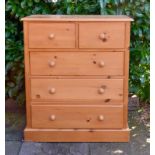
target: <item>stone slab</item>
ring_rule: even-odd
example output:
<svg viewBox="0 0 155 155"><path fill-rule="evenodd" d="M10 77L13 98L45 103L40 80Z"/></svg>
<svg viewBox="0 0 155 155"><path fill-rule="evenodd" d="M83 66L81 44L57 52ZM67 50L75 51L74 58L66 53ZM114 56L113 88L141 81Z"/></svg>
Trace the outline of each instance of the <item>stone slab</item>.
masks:
<svg viewBox="0 0 155 155"><path fill-rule="evenodd" d="M5 144L5 155L18 155L19 154L20 148L22 144L21 142L17 141L6 141Z"/></svg>

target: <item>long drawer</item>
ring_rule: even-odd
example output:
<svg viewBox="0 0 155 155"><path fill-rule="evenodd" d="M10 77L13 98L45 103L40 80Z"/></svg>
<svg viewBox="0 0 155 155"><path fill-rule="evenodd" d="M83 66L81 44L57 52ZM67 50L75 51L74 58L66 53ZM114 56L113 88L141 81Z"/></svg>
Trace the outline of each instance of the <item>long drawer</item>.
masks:
<svg viewBox="0 0 155 155"><path fill-rule="evenodd" d="M105 101L103 100L116 101L122 103L123 101L123 79L53 79L45 78L37 79L33 78L32 80L31 78L31 97L33 100L37 99L37 100L41 99L48 100L56 99L61 100L77 99L86 100L96 100Z"/></svg>
<svg viewBox="0 0 155 155"><path fill-rule="evenodd" d="M94 128L99 129L108 128L112 129L113 128L123 128L123 106L66 106L55 106L43 105L45 106L39 105L33 105L32 108L32 127L35 128L62 128L90 128L88 129Z"/></svg>
<svg viewBox="0 0 155 155"><path fill-rule="evenodd" d="M124 52L31 52L30 55L30 61L31 75L123 75L124 57Z"/></svg>

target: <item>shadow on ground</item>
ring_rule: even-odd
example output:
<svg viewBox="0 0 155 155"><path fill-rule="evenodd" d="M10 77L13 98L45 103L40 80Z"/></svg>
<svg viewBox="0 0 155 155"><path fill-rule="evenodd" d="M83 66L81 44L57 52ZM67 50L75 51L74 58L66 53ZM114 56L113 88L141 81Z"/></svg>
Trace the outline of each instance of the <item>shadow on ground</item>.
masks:
<svg viewBox="0 0 155 155"><path fill-rule="evenodd" d="M146 112L142 109L137 109L139 110L135 110L129 111L129 126L131 130L131 139L129 143L42 143L24 142L23 139L23 131L25 124L25 113L21 113L7 112L6 115L6 155L148 155L150 154L149 131L150 127L149 126L149 117L144 119L145 116L142 114Z"/></svg>

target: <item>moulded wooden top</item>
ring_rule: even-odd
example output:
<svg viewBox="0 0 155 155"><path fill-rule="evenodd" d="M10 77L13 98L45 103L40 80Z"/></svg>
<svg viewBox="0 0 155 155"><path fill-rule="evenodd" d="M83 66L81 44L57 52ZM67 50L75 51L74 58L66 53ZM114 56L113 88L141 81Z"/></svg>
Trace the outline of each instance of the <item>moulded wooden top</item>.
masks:
<svg viewBox="0 0 155 155"><path fill-rule="evenodd" d="M127 16L123 15L33 15L29 16L22 18L22 21L133 21L133 19Z"/></svg>

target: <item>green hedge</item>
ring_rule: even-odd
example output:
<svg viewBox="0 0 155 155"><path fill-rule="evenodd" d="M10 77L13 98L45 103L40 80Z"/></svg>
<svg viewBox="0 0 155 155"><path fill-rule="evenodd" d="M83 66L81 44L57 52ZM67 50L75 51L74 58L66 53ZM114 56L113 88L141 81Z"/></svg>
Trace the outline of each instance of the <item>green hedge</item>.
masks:
<svg viewBox="0 0 155 155"><path fill-rule="evenodd" d="M149 49L150 45L149 38L149 15L150 5L149 0L93 0L59 0L55 3L52 2L52 0L15 0L7 0L6 5L6 98L14 98L17 102L18 105L23 105L25 102L24 79L23 49L23 32L22 23L20 20L22 17L33 14L107 14L111 15L122 14L128 15L134 18L134 22L132 22L131 36L130 61L130 79L129 84L130 88L130 92L137 94L140 97L141 101L149 102L150 94L150 73L149 69L150 61L150 56Z"/></svg>

